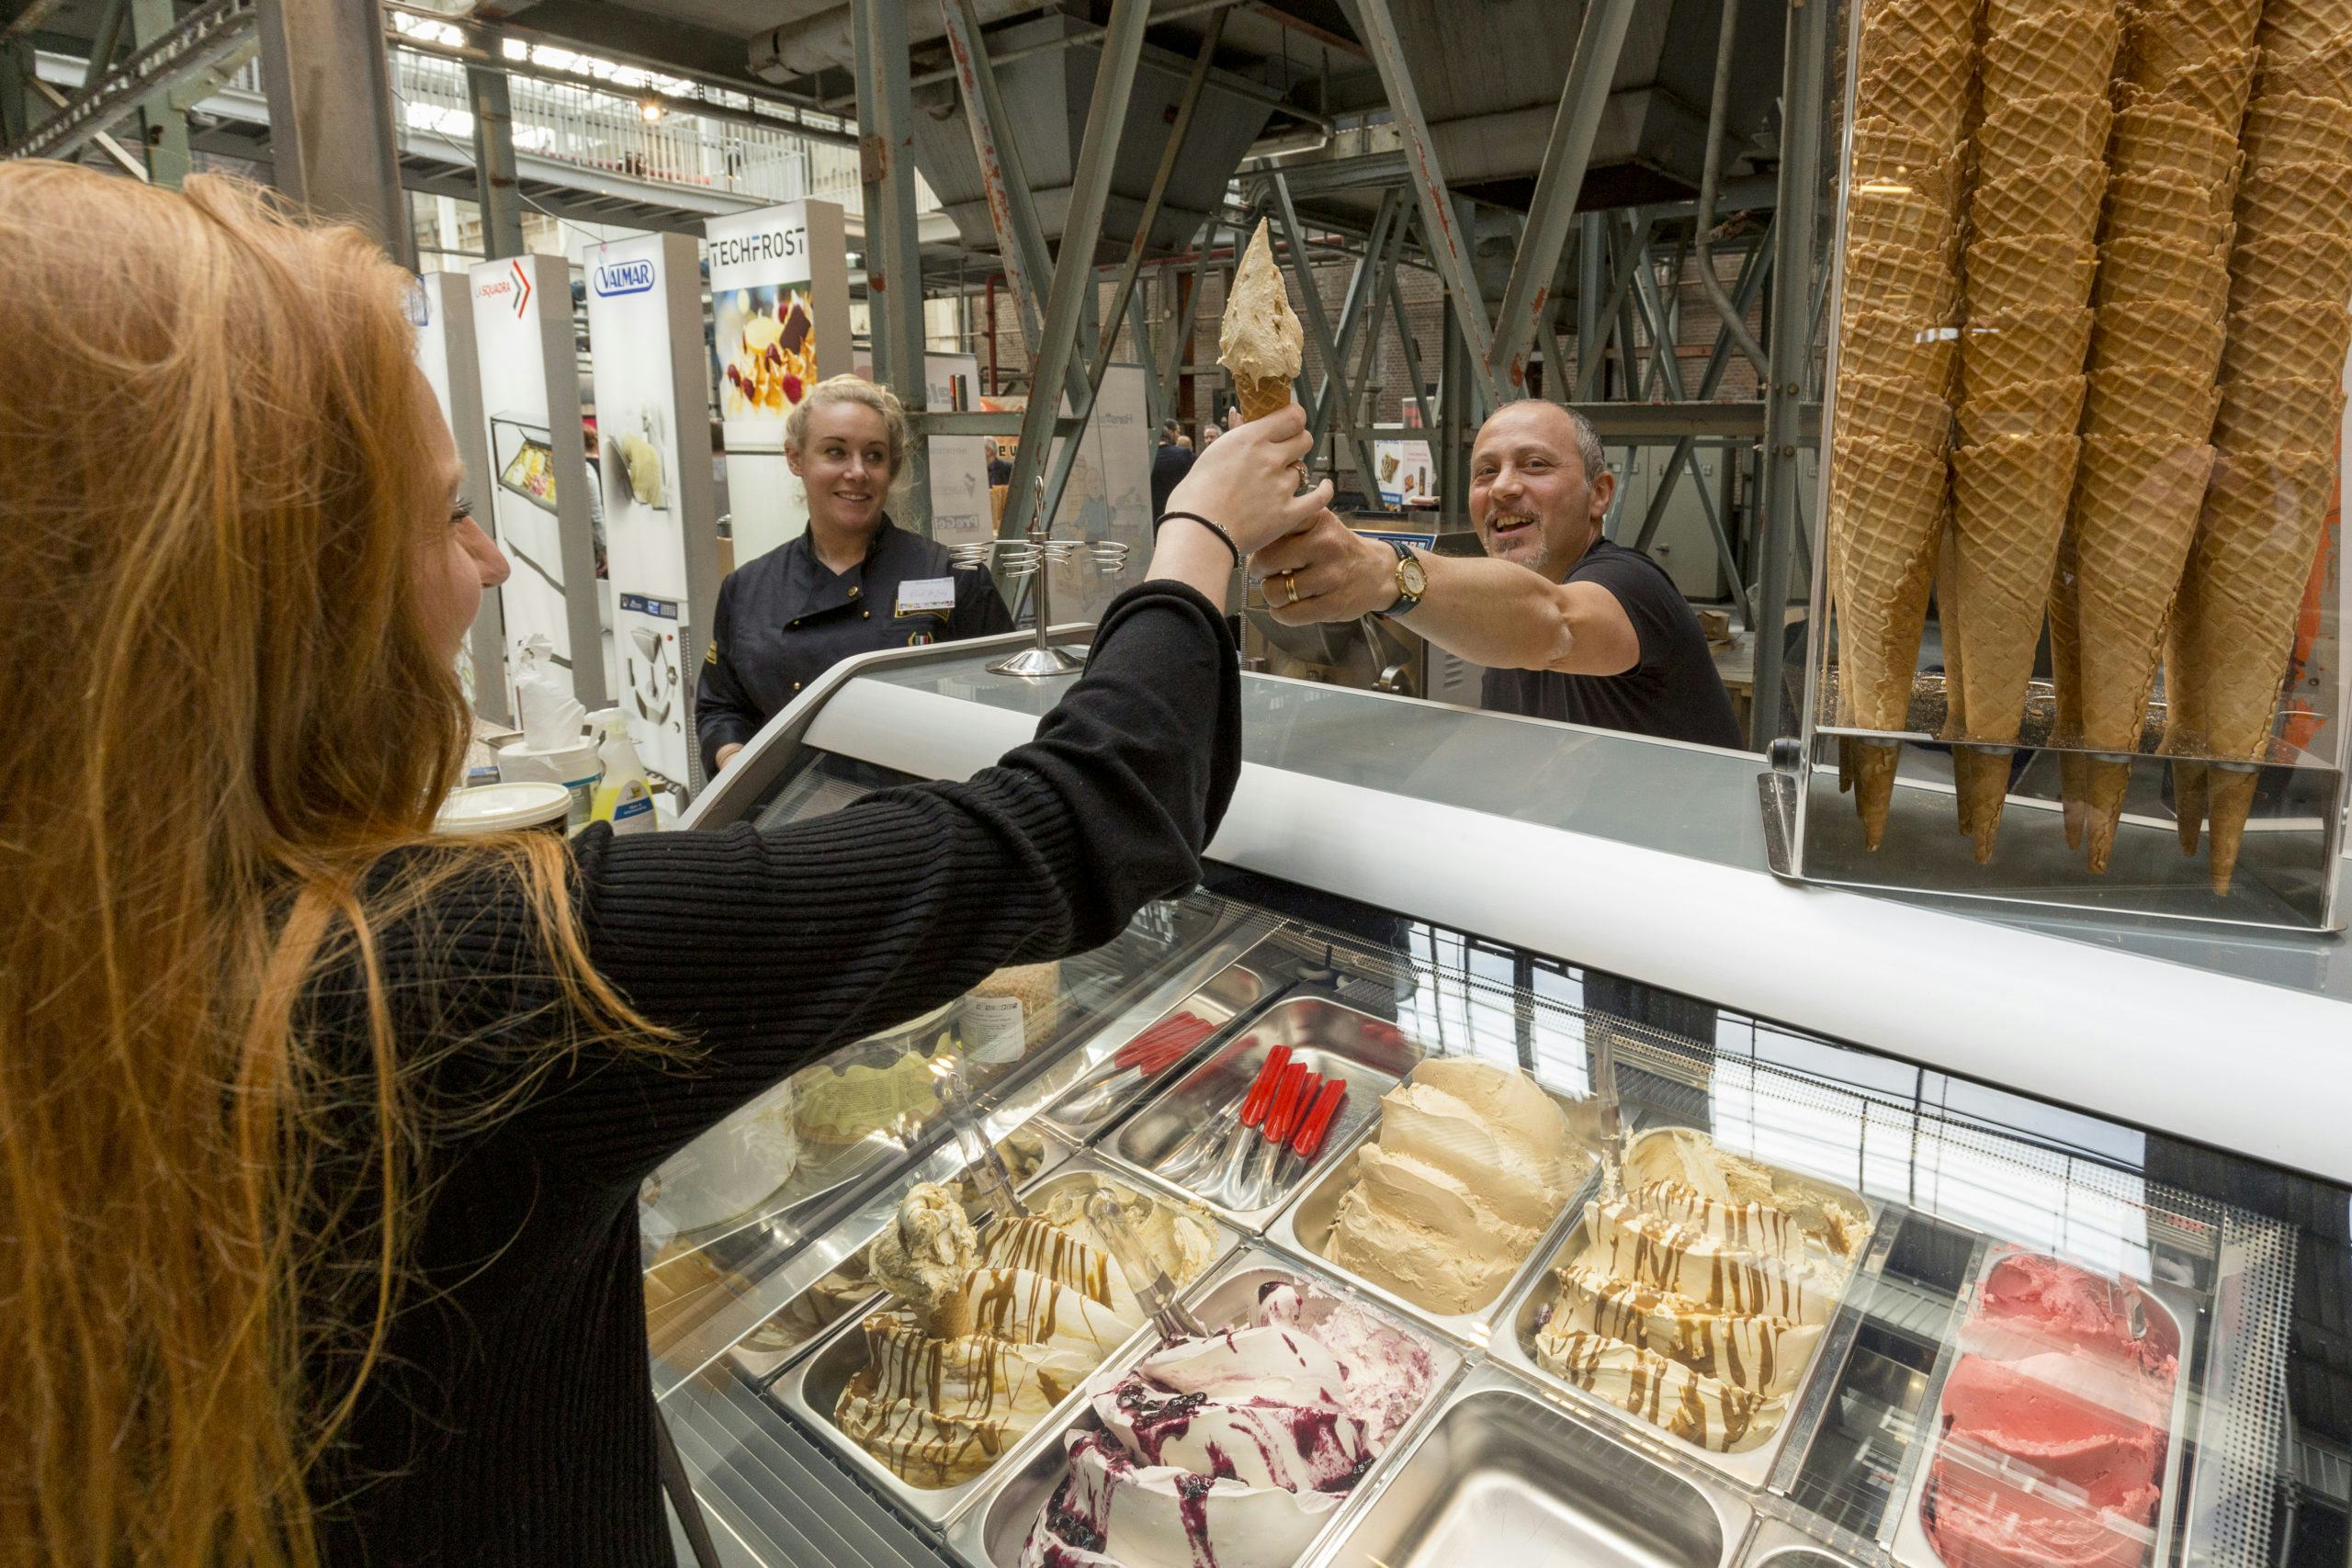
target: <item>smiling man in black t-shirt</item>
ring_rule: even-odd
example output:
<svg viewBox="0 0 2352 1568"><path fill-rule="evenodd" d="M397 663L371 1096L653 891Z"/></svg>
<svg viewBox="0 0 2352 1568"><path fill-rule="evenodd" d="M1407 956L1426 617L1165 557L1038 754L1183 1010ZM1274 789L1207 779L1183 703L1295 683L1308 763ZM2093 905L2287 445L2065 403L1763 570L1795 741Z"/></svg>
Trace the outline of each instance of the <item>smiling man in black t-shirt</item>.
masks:
<svg viewBox="0 0 2352 1568"><path fill-rule="evenodd" d="M1265 547L1254 558L1274 618L1287 624L1342 621L1374 613L1395 615L1424 638L1487 668L1482 703L1488 709L1732 749L1743 745L1729 700L1695 615L1660 566L1600 534L1616 482L1590 423L1564 405L1525 400L1507 405L1482 426L1472 453L1470 511L1487 560L1450 558L1363 538L1327 512L1308 529Z"/></svg>

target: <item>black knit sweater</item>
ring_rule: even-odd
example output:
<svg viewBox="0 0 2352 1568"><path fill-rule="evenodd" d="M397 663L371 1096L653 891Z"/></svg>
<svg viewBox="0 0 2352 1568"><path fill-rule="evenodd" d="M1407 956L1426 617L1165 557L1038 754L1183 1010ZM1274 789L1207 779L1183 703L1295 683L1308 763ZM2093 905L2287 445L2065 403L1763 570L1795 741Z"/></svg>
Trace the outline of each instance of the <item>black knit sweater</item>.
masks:
<svg viewBox="0 0 2352 1568"><path fill-rule="evenodd" d="M684 1066L600 1055L550 1076L485 1132L437 1141L427 1158L435 1187L413 1239L417 1276L342 1448L316 1483L330 1564L655 1564L673 1561L659 1491L639 1258L637 1190L655 1166L750 1098L833 1048L954 998L998 966L1083 952L1114 937L1144 902L1190 886L1238 774L1239 728L1236 656L1221 616L1191 590L1153 582L1125 594L1105 616L1088 671L1027 743L968 783L898 788L804 826L616 838L594 828L576 840L579 905L596 966L648 1018L689 1032L701 1055ZM385 940L403 1029L466 1041L434 1080L444 1104L495 1093L554 1039L552 984L533 952L517 889L486 875ZM328 1028L349 998L321 987Z"/></svg>

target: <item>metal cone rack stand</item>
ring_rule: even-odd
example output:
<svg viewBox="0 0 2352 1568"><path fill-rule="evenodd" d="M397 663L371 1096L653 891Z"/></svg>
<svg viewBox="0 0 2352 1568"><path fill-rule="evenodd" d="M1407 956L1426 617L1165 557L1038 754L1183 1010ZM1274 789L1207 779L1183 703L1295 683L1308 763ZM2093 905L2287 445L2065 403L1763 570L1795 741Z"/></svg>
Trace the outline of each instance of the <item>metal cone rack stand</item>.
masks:
<svg viewBox="0 0 2352 1568"><path fill-rule="evenodd" d="M1032 679L1047 679L1073 673L1084 666L1085 653L1051 644L1051 568L1081 558L1103 575L1115 575L1125 569L1131 547L1126 542L1107 540L1086 541L1052 538L1043 506L1044 479L1037 480L1037 502L1027 536L950 547L956 567L1000 570L1008 587L1034 581L1035 639L1032 646L987 666L990 672Z"/></svg>

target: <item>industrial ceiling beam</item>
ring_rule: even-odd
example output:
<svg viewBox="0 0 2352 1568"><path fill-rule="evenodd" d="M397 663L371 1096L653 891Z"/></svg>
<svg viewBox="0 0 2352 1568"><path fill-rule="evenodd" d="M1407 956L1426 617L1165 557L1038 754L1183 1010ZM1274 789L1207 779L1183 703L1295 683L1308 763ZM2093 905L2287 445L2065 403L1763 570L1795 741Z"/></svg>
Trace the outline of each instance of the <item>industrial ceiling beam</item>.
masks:
<svg viewBox="0 0 2352 1568"><path fill-rule="evenodd" d="M262 0L214 0L185 17L169 33L137 50L118 70L107 71L53 116L24 132L0 151L8 157L69 158L136 108L152 94L169 91L236 48L253 28Z"/></svg>
<svg viewBox="0 0 2352 1568"><path fill-rule="evenodd" d="M851 0L856 54L865 238L864 251L875 379L895 389L905 409L919 419L927 405L924 321L914 186L912 111L908 85L906 15L900 0ZM930 536L927 441L909 444L910 513L907 525L926 538Z"/></svg>
<svg viewBox="0 0 2352 1568"><path fill-rule="evenodd" d="M1545 309L1591 156L1596 136L1634 6L1634 0L1594 0L1588 5L1561 96L1487 355L1487 376L1504 398L1525 396L1527 353Z"/></svg>
<svg viewBox="0 0 2352 1568"><path fill-rule="evenodd" d="M275 184L289 198L323 216L356 223L379 239L394 260L413 268L416 259L407 197L401 186L384 21L377 0L260 0L258 22L270 122Z"/></svg>
<svg viewBox="0 0 2352 1568"><path fill-rule="evenodd" d="M496 62L502 54L496 29L485 28L475 30L473 39L486 60L481 63L468 60L465 67L477 179L476 199L481 213L487 260L525 254L519 179L516 167L508 72Z"/></svg>

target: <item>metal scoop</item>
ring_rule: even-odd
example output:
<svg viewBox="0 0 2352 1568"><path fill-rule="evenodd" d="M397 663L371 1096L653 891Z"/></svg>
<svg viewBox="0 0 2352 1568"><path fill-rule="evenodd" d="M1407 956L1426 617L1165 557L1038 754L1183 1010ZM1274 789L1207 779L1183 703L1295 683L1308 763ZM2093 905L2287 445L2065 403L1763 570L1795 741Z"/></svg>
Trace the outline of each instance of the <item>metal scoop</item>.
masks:
<svg viewBox="0 0 2352 1568"><path fill-rule="evenodd" d="M1616 1077L1613 1029L1604 1022L1593 1035L1593 1085L1600 1118L1600 1200L1605 1203L1617 1202L1624 1198L1624 1136L1622 1110Z"/></svg>
<svg viewBox="0 0 2352 1568"><path fill-rule="evenodd" d="M934 1091L941 1102L960 1147L967 1149L967 1173L985 1208L1007 1222L1027 1216L996 1145L989 1139L973 1109L956 1064L950 1058L934 1057L931 1067L935 1076ZM977 1145L978 1156L968 1154L969 1145Z"/></svg>
<svg viewBox="0 0 2352 1568"><path fill-rule="evenodd" d="M1176 1287L1163 1270L1151 1264L1117 1200L1108 1189L1098 1187L1085 1202L1085 1214L1114 1255L1136 1298L1165 1344L1206 1337L1208 1331L1179 1301Z"/></svg>

